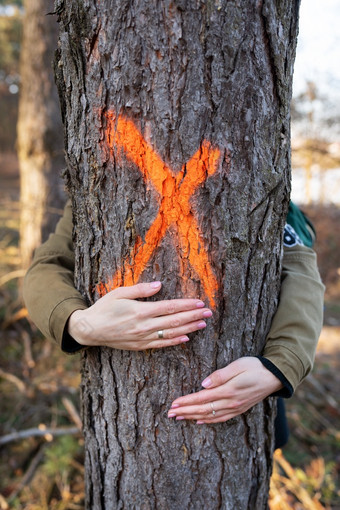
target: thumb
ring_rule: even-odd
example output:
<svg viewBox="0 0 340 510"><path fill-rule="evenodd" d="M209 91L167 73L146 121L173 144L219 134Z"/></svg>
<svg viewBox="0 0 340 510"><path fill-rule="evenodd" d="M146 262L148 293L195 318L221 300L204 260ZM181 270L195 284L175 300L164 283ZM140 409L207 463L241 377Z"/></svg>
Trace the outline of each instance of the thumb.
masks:
<svg viewBox="0 0 340 510"><path fill-rule="evenodd" d="M120 287L112 291L111 294L115 299L130 299L132 300L140 298L144 298L149 297L157 293L161 288L161 282L157 281L146 283L141 283L131 286L124 287Z"/></svg>
<svg viewBox="0 0 340 510"><path fill-rule="evenodd" d="M203 380L202 385L204 388L208 388L210 389L221 385L225 383L240 374L240 373L245 371L245 367L243 365L241 360L245 358L241 358L235 361L234 361L225 367L216 371L211 374L205 379Z"/></svg>

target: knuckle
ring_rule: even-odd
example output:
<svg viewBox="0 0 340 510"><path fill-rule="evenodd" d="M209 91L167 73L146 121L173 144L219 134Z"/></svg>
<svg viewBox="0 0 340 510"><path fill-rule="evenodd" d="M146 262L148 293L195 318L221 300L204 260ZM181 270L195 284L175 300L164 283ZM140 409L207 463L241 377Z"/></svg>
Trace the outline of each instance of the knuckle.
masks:
<svg viewBox="0 0 340 510"><path fill-rule="evenodd" d="M141 321L145 319L147 315L146 311L143 307L139 306L135 311L134 316L135 321Z"/></svg>
<svg viewBox="0 0 340 510"><path fill-rule="evenodd" d="M145 296L148 289L148 286L144 283L139 283L135 284L135 286L136 289L138 294L142 297L144 297Z"/></svg>
<svg viewBox="0 0 340 510"><path fill-rule="evenodd" d="M224 397L227 399L231 399L231 400L235 399L236 395L236 391L231 388L226 388L224 393Z"/></svg>
<svg viewBox="0 0 340 510"><path fill-rule="evenodd" d="M172 328L176 328L180 326L180 321L177 317L176 319L173 319L170 324L171 329Z"/></svg>
<svg viewBox="0 0 340 510"><path fill-rule="evenodd" d="M175 306L173 302L169 302L168 304L167 302L166 309L166 313L170 315L174 313L175 313L176 309L175 310Z"/></svg>
<svg viewBox="0 0 340 510"><path fill-rule="evenodd" d="M223 384L224 382L224 380L221 371L217 370L214 374L214 383L219 386Z"/></svg>
<svg viewBox="0 0 340 510"><path fill-rule="evenodd" d="M197 321L201 321L202 319L204 320L207 318L204 315L202 310L198 310L194 315L193 320Z"/></svg>
<svg viewBox="0 0 340 510"><path fill-rule="evenodd" d="M197 396L197 400L200 405L205 405L206 403L205 396L203 395L198 394Z"/></svg>
<svg viewBox="0 0 340 510"><path fill-rule="evenodd" d="M203 415L209 415L211 411L212 410L210 410L205 406L201 406L200 408L199 406L199 410L198 414Z"/></svg>
<svg viewBox="0 0 340 510"><path fill-rule="evenodd" d="M230 408L235 410L241 407L241 402L236 400L232 402L231 401Z"/></svg>
<svg viewBox="0 0 340 510"><path fill-rule="evenodd" d="M164 331L163 335L164 333L164 338L171 339L175 337L176 336L174 330L171 328Z"/></svg>
<svg viewBox="0 0 340 510"><path fill-rule="evenodd" d="M139 333L139 331L137 327L132 326L128 331L129 336L133 338L133 337L137 337Z"/></svg>
<svg viewBox="0 0 340 510"><path fill-rule="evenodd" d="M139 337L143 337L147 335L149 333L150 329L148 325L144 323L136 325L135 330L137 336Z"/></svg>

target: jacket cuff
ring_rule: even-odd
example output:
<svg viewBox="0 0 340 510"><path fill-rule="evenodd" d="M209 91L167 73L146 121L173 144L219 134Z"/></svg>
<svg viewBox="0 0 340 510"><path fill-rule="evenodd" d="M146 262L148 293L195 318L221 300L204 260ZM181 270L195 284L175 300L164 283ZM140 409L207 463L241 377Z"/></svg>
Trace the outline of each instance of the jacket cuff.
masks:
<svg viewBox="0 0 340 510"><path fill-rule="evenodd" d="M58 304L51 313L49 326L51 338L54 338L61 347L64 352L73 353L83 348L83 347L74 340L67 332L67 323L70 316L73 312L80 309L82 310L88 308L85 301L80 297L72 297L64 300L59 303Z"/></svg>
<svg viewBox="0 0 340 510"><path fill-rule="evenodd" d="M277 367L277 366L268 359L264 357L259 355L260 356L256 356L267 369L280 380L284 387L278 391L270 395L276 397L289 398L293 395L294 391L293 387L288 380L284 375Z"/></svg>
<svg viewBox="0 0 340 510"><path fill-rule="evenodd" d="M306 369L300 357L293 351L292 346L287 347L288 339L282 339L272 344L270 341L268 341L262 354L264 358L270 361L280 371L290 384L294 392L299 384L306 376L310 370Z"/></svg>
<svg viewBox="0 0 340 510"><path fill-rule="evenodd" d="M67 328L68 322L67 320L64 330L61 343L61 350L67 353L72 354L79 352L84 349L87 348L80 344L69 334Z"/></svg>

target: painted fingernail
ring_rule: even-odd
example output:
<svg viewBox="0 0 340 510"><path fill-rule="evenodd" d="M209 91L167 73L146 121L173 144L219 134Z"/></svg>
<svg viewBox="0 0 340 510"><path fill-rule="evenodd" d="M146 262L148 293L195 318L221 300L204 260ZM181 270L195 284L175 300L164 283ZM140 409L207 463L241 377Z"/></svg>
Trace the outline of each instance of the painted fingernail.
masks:
<svg viewBox="0 0 340 510"><path fill-rule="evenodd" d="M183 420L186 418L183 416L178 416L177 415L176 420Z"/></svg>
<svg viewBox="0 0 340 510"><path fill-rule="evenodd" d="M180 338L180 342L184 342L182 343L187 342L189 341L189 338L185 336L185 337Z"/></svg>
<svg viewBox="0 0 340 510"><path fill-rule="evenodd" d="M203 301L199 301L196 303L196 307L199 308L201 308L205 306L204 302Z"/></svg>
<svg viewBox="0 0 340 510"><path fill-rule="evenodd" d="M153 281L155 282L151 282L150 285L151 288L157 288L161 286L161 282L159 281Z"/></svg>
<svg viewBox="0 0 340 510"><path fill-rule="evenodd" d="M207 318L212 316L212 313L209 309L207 312L206 310L203 314L204 317L208 317Z"/></svg>
<svg viewBox="0 0 340 510"><path fill-rule="evenodd" d="M205 388L207 388L211 386L212 385L212 381L209 377L207 378L204 380L203 379L202 386Z"/></svg>
<svg viewBox="0 0 340 510"><path fill-rule="evenodd" d="M201 424L205 424L203 423L205 422L200 420L195 423L200 425Z"/></svg>
<svg viewBox="0 0 340 510"><path fill-rule="evenodd" d="M198 323L197 326L199 328L204 328L206 327L206 323L203 321L202 321Z"/></svg>
<svg viewBox="0 0 340 510"><path fill-rule="evenodd" d="M171 409L175 409L181 406L178 404L172 404L171 407Z"/></svg>
<svg viewBox="0 0 340 510"><path fill-rule="evenodd" d="M174 413L168 413L168 418L172 418L176 416L176 414Z"/></svg>

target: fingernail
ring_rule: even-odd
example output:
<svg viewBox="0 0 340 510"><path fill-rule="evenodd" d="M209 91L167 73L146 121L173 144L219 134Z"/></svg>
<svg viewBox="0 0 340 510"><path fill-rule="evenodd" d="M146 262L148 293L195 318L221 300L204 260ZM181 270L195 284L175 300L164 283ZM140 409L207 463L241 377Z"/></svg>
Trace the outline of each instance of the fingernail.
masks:
<svg viewBox="0 0 340 510"><path fill-rule="evenodd" d="M203 423L205 422L200 420L195 423L197 424L205 424Z"/></svg>
<svg viewBox="0 0 340 510"><path fill-rule="evenodd" d="M177 415L176 420L183 420L186 418L183 416L178 416Z"/></svg>
<svg viewBox="0 0 340 510"><path fill-rule="evenodd" d="M199 301L196 303L196 307L199 308L201 308L205 306L204 302L203 301Z"/></svg>
<svg viewBox="0 0 340 510"><path fill-rule="evenodd" d="M198 323L197 326L199 328L204 328L206 327L206 323L203 321L202 321Z"/></svg>
<svg viewBox="0 0 340 510"><path fill-rule="evenodd" d="M168 418L172 418L176 416L176 414L174 413L168 413Z"/></svg>
<svg viewBox="0 0 340 510"><path fill-rule="evenodd" d="M208 317L207 318L212 316L212 313L209 309L207 312L206 310L203 314L204 317Z"/></svg>
<svg viewBox="0 0 340 510"><path fill-rule="evenodd" d="M151 282L150 285L151 288L157 288L161 286L161 282L159 281L153 281L155 282Z"/></svg>
<svg viewBox="0 0 340 510"><path fill-rule="evenodd" d="M207 378L202 382L202 386L205 388L207 388L211 386L212 385L212 381L209 377Z"/></svg>
<svg viewBox="0 0 340 510"><path fill-rule="evenodd" d="M180 407L180 405L178 404L172 404L171 407L171 409L174 409Z"/></svg>
<svg viewBox="0 0 340 510"><path fill-rule="evenodd" d="M184 342L182 343L187 342L189 341L189 338L187 337L182 337L181 339L180 337L180 342Z"/></svg>

